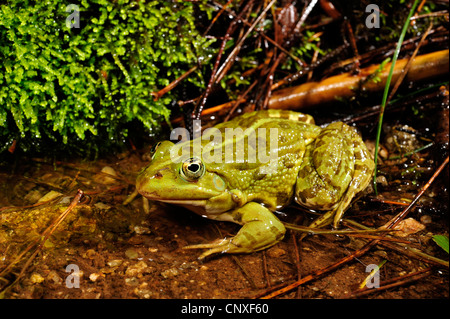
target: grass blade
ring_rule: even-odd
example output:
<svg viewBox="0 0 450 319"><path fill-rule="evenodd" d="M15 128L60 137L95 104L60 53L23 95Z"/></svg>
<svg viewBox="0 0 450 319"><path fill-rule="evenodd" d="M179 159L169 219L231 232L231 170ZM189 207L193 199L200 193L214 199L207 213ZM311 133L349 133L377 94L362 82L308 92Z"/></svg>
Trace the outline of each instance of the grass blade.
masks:
<svg viewBox="0 0 450 319"><path fill-rule="evenodd" d="M377 176L377 163L379 143L380 138L381 134L382 124L384 112L386 106L389 89L395 65L405 36L410 23L410 19L416 8L420 0L415 0L413 5L411 8L403 26L394 54L389 75L387 79L382 99L382 102L380 110L377 133L375 147L375 153L374 157L375 167L373 182L373 185L376 196L377 194L376 178Z"/></svg>

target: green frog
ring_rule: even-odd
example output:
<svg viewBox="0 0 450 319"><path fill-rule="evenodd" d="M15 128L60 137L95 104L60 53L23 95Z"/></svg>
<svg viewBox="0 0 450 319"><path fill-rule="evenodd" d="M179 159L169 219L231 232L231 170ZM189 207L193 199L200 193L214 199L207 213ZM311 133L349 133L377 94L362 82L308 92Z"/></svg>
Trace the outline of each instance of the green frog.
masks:
<svg viewBox="0 0 450 319"><path fill-rule="evenodd" d="M199 258L204 258L215 253L249 253L267 248L282 240L286 232L284 224L273 214L293 201L306 208L325 212L309 226L322 227L331 223L336 227L353 198L367 187L374 170L374 163L369 152L356 129L341 122L334 122L323 128L314 124L313 118L305 114L284 110L262 110L243 114L204 131L202 135L191 140L182 140L176 144L170 141L159 142L152 150L152 161L138 175L136 185L138 192L148 199L182 206L203 216L215 220L233 222L242 225L236 236L217 240L209 243L186 246L189 249L207 249Z"/></svg>

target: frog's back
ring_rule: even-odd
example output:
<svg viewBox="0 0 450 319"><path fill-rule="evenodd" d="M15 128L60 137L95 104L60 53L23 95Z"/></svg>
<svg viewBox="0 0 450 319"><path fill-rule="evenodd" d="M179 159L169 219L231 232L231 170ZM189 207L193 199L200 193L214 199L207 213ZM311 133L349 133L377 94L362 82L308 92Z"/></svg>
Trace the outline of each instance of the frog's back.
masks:
<svg viewBox="0 0 450 319"><path fill-rule="evenodd" d="M278 110L270 109L268 110L262 110L251 112L245 113L242 115L236 117L230 121L219 124L215 127L220 129L225 128L235 127L248 128L256 128L267 125L267 123L274 125L278 122L290 122L293 124L299 124L303 123L310 124L315 124L312 116L298 112L291 111L287 110Z"/></svg>
<svg viewBox="0 0 450 319"><path fill-rule="evenodd" d="M263 110L244 114L229 121L216 126L225 136L224 142L221 146L224 155L220 165L209 164L209 169L226 177L231 187L239 190L246 194L248 201L257 201L265 204L269 209L273 210L289 203L293 197L293 193L298 173L307 145L311 143L320 132L320 127L316 126L312 117L301 113L284 110ZM225 150L227 146L233 147L233 160L225 159L225 154L231 154ZM241 141L245 141L244 147L238 147ZM253 144L248 142L254 133ZM256 161L251 161L252 153Z"/></svg>

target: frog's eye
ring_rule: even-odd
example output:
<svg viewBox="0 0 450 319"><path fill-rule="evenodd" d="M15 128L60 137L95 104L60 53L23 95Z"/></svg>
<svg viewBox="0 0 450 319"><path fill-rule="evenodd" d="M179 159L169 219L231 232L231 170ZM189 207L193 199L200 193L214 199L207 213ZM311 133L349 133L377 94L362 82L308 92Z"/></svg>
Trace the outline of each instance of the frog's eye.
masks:
<svg viewBox="0 0 450 319"><path fill-rule="evenodd" d="M205 167L201 160L197 158L193 157L195 158L190 158L182 163L182 164L180 172L181 177L188 181L193 181L197 180L202 177L205 171Z"/></svg>
<svg viewBox="0 0 450 319"><path fill-rule="evenodd" d="M153 160L153 158L156 153L156 151L161 144L163 142L160 142L162 141L158 142L151 147L150 151L150 155L152 158Z"/></svg>

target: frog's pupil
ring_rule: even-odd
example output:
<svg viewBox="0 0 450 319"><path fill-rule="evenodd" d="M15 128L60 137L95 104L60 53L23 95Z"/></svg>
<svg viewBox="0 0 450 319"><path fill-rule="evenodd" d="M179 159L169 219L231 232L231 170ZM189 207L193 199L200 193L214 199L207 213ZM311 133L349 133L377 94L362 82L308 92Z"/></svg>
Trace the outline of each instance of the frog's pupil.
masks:
<svg viewBox="0 0 450 319"><path fill-rule="evenodd" d="M188 166L188 170L195 173L196 172L200 169L200 166L197 164L191 164Z"/></svg>

